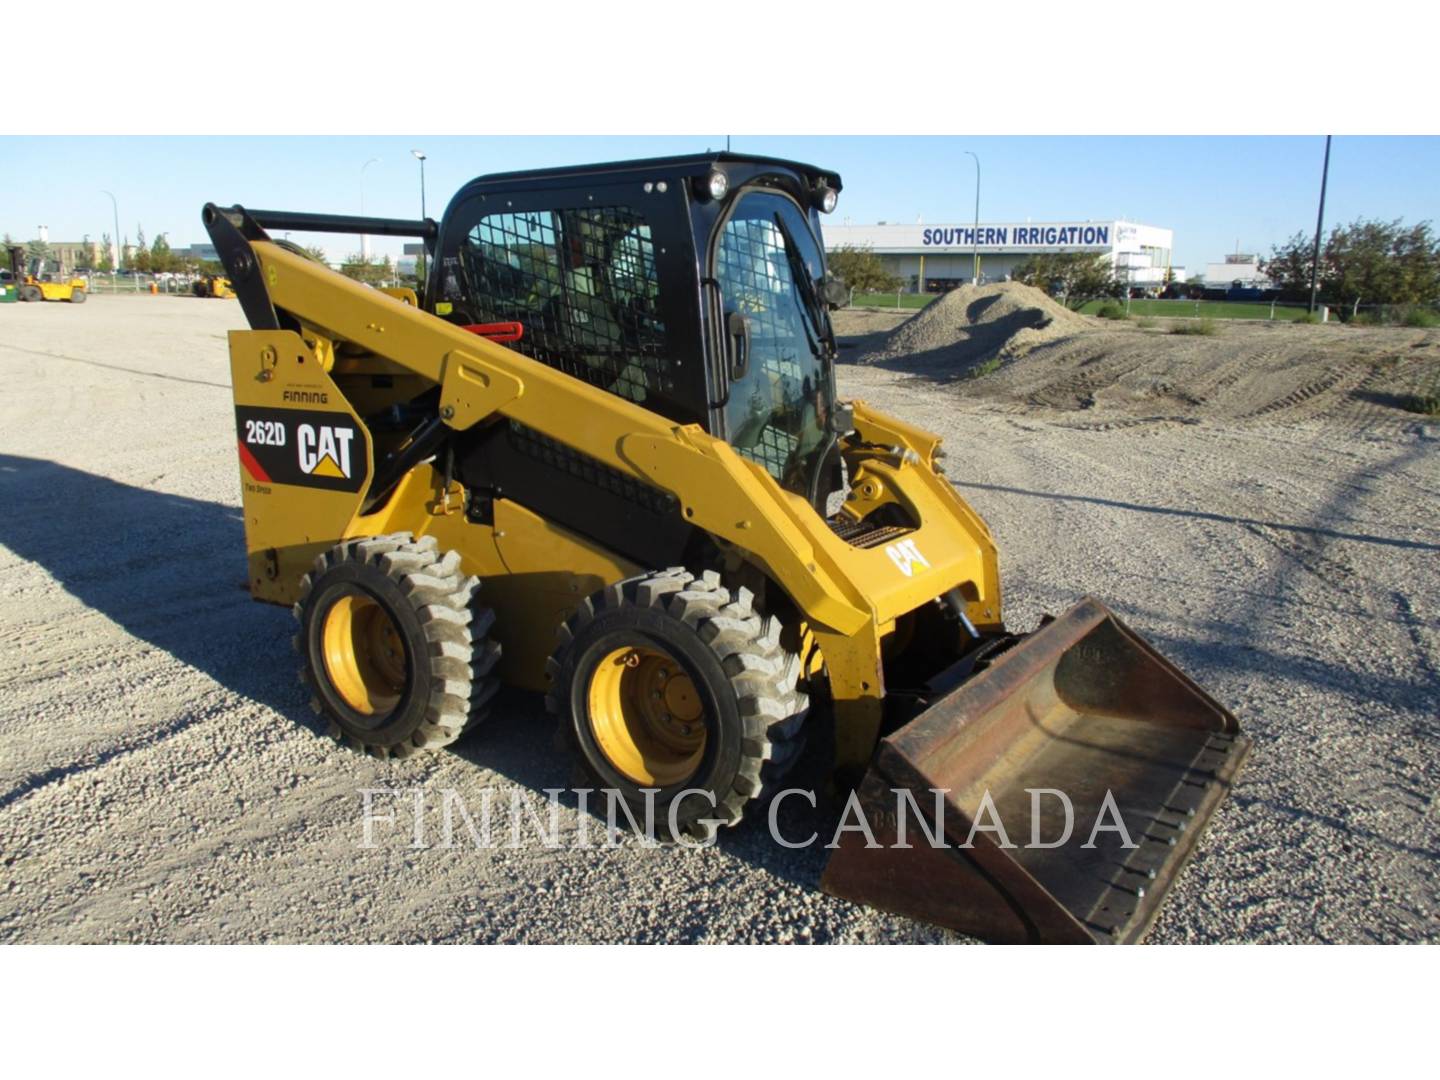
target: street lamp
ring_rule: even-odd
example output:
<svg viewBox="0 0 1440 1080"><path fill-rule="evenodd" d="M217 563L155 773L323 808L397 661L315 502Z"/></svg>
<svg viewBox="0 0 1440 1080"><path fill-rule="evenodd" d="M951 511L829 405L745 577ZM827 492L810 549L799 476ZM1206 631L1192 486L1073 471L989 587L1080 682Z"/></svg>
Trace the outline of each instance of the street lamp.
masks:
<svg viewBox="0 0 1440 1080"><path fill-rule="evenodd" d="M967 149L964 153L974 158L976 170L975 210L974 215L972 284L978 286L980 282L979 228L980 186L981 177L980 160L977 154Z"/></svg>
<svg viewBox="0 0 1440 1080"><path fill-rule="evenodd" d="M1309 312L1313 314L1317 308L1318 290L1318 264L1323 226L1326 191L1328 180L1328 168L1331 144L1331 136L1327 135L1326 138L1317 224L1313 246L1310 289Z"/></svg>
<svg viewBox="0 0 1440 1080"><path fill-rule="evenodd" d="M422 222L426 216L425 183L424 170L425 168L426 154L421 151L416 149L412 149L411 153L418 160L420 164L421 203L422 207Z"/></svg>
<svg viewBox="0 0 1440 1080"><path fill-rule="evenodd" d="M114 256L112 272L120 272L123 250L120 246L120 236L118 226L118 206L114 195L108 191L101 191L111 199L115 231L112 238L112 252ZM112 288L114 283L112 279Z"/></svg>
<svg viewBox="0 0 1440 1080"><path fill-rule="evenodd" d="M365 171L370 165L383 162L381 158L371 158L362 165L360 172L360 203L361 215L365 216L364 177ZM361 239L362 245L362 257L368 262L369 254L368 235L362 233Z"/></svg>

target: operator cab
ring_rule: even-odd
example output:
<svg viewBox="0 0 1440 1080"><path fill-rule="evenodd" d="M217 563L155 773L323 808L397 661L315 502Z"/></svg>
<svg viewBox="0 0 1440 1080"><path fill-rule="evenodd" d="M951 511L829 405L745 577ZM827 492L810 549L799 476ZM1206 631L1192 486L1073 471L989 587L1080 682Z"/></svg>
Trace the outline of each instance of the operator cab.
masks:
<svg viewBox="0 0 1440 1080"><path fill-rule="evenodd" d="M444 214L423 301L427 310L467 328L518 322L522 335L510 347L675 421L697 424L767 470L781 485L823 507L825 497L837 486L834 444L849 427L835 410L834 341L827 305L839 286L826 278L819 213L833 211L841 184L838 175L794 162L718 153L489 175L473 180L456 195Z"/></svg>

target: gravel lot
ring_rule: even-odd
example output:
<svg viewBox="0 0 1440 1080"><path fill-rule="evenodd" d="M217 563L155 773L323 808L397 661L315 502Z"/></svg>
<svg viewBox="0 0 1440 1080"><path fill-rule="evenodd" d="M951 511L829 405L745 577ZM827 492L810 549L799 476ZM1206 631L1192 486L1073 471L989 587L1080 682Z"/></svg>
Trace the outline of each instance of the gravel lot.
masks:
<svg viewBox="0 0 1440 1080"><path fill-rule="evenodd" d="M438 847L441 790L452 789L474 813L492 790L498 835L505 835L509 791L533 808L571 781L537 697L507 692L487 727L456 750L386 764L341 750L321 735L294 675L288 612L251 602L245 591L225 330L243 326L238 304L188 297L95 297L87 303L0 306L0 839L0 939L11 941L959 941L954 935L838 902L817 892L823 851L783 852L754 826L727 833L716 850L490 848ZM879 365L843 365L841 389L945 434L950 476L999 537L1010 621L1023 629L1088 592L1099 596L1238 714L1256 746L1239 789L1217 816L1151 934L1151 941L1440 941L1440 618L1440 427L1313 406L1210 420L1201 408L1172 423L1076 424L1074 409ZM411 801L382 801L374 848L362 848L361 788L420 789L429 849L411 848Z"/></svg>

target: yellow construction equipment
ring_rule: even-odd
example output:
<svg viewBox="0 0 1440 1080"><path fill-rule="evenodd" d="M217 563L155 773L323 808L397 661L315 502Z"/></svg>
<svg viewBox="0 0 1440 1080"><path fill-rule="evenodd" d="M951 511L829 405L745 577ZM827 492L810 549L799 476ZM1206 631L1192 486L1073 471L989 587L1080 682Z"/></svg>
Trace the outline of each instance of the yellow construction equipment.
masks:
<svg viewBox="0 0 1440 1080"><path fill-rule="evenodd" d="M207 298L235 299L235 295L229 279L221 275L205 274L195 280L192 285L192 292L196 297Z"/></svg>
<svg viewBox="0 0 1440 1080"><path fill-rule="evenodd" d="M73 303L83 303L87 297L87 284L85 279L66 272L58 263L38 258L32 259L27 267L24 261L24 247L12 246L8 249L13 272L18 285L18 299L25 302L48 301L65 301Z"/></svg>
<svg viewBox="0 0 1440 1080"><path fill-rule="evenodd" d="M294 606L302 673L333 736L382 758L452 743L484 715L499 681L544 692L563 742L592 780L663 840L705 842L780 791L807 738L832 749L835 788L848 794L824 887L835 893L1000 941L1136 941L1235 775L1248 747L1234 718L1093 599L1025 636L1005 628L995 543L985 525L942 475L940 438L836 392L830 306L847 291L826 272L819 222L838 200L840 177L799 163L724 153L480 177L456 194L441 223L206 207L203 218L252 329L229 335L251 591L257 599ZM431 270L412 304L334 273L266 229L422 237Z"/></svg>

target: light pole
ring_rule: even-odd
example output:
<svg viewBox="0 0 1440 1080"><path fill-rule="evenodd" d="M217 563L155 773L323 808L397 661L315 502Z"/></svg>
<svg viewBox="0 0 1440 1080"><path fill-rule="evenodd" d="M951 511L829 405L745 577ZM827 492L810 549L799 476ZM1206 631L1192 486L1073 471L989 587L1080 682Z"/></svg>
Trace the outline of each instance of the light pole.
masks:
<svg viewBox="0 0 1440 1080"><path fill-rule="evenodd" d="M424 173L425 169L426 154L421 151L416 149L412 149L411 153L420 162L420 178L421 192L422 222L426 216L425 183L425 177Z"/></svg>
<svg viewBox="0 0 1440 1080"><path fill-rule="evenodd" d="M114 257L112 268L112 272L120 272L123 250L120 246L120 236L118 226L118 206L114 195L108 191L101 191L109 197L112 203L112 210L115 230L112 237L112 253Z"/></svg>
<svg viewBox="0 0 1440 1080"><path fill-rule="evenodd" d="M376 158L371 158L362 165L360 172L360 201L361 217L365 214L364 180L365 171L372 164L381 163L382 159ZM362 247L361 253L364 260L368 262L369 252L368 235L362 233L361 239Z"/></svg>
<svg viewBox="0 0 1440 1080"><path fill-rule="evenodd" d="M980 160L977 154L968 150L963 152L975 159L976 174L975 212L974 216L972 284L978 286L980 282L979 228L980 186L981 177Z"/></svg>
<svg viewBox="0 0 1440 1080"><path fill-rule="evenodd" d="M426 219L425 179L425 163L427 155L418 149L412 149L411 153L420 163L420 179L422 222ZM425 274L428 270L425 261L424 247L417 257L416 272L417 283L422 292L424 288Z"/></svg>
<svg viewBox="0 0 1440 1080"><path fill-rule="evenodd" d="M1318 289L1318 263L1323 225L1325 196L1328 177L1328 165L1330 153L1331 137L1327 135L1322 173L1322 182L1316 231L1312 256L1311 291L1308 311L1313 314L1316 308Z"/></svg>

